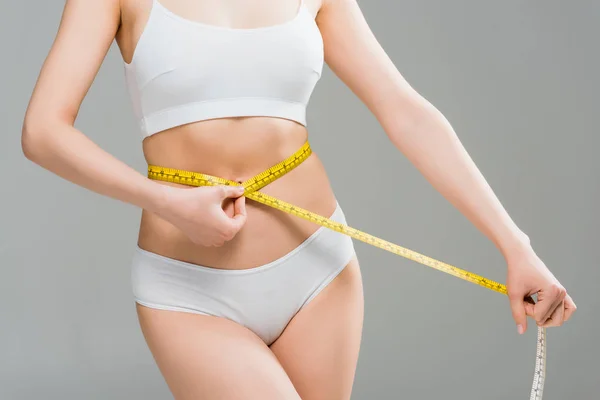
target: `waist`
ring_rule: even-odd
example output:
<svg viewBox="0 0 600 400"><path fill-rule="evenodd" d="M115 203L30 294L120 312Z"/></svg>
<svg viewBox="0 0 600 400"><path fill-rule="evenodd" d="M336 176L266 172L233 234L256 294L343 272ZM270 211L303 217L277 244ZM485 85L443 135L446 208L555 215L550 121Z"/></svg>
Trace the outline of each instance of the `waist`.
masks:
<svg viewBox="0 0 600 400"><path fill-rule="evenodd" d="M144 140L144 153L149 164L212 175L235 181L244 181L291 156L306 142L307 133L305 128L291 121L265 121L261 118L202 122L203 128L191 126L176 128L177 132L161 132ZM290 251L318 229L317 225L245 199L248 216L246 224L234 239L217 248L208 248L191 243L178 229L154 214L143 211L138 242L141 248L169 257L205 266L227 269L244 269L265 264ZM295 169L260 190L265 193L323 215L329 216L336 208L336 200L323 166L318 157L314 152ZM173 186L185 186L175 183L156 181ZM218 126L217 130L207 129L207 125Z"/></svg>
<svg viewBox="0 0 600 400"><path fill-rule="evenodd" d="M177 127L147 137L142 143L146 163L190 171L200 172L236 181L245 180L288 157L307 141L308 134L305 127L292 121L279 118L248 117L209 120Z"/></svg>

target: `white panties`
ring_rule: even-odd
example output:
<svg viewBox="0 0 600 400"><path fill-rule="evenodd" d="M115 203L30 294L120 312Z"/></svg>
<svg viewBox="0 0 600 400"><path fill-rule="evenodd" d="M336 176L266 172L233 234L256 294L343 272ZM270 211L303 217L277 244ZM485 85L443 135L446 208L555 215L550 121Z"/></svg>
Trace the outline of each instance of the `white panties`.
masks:
<svg viewBox="0 0 600 400"><path fill-rule="evenodd" d="M236 322L250 329L268 345L272 344L281 334L294 315L309 302L341 272L355 254L353 243L350 237L324 227L320 228L293 250L274 261L257 267L239 270L217 269L177 260L136 247L131 266L131 276L133 293L136 302L147 307L224 317ZM344 214L338 203L330 219L346 224Z"/></svg>

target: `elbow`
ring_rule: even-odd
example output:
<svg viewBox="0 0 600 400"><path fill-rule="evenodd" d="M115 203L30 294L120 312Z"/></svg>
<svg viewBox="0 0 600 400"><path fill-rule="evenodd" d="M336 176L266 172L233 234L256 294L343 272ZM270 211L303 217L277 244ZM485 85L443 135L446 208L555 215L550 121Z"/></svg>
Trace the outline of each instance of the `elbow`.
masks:
<svg viewBox="0 0 600 400"><path fill-rule="evenodd" d="M21 132L21 148L24 156L31 161L37 163L41 155L45 153L46 144L52 130L55 130L50 127L57 126L50 119L28 114L24 119Z"/></svg>
<svg viewBox="0 0 600 400"><path fill-rule="evenodd" d="M23 122L21 134L21 148L24 156L32 162L36 153L35 149L36 145L35 137L39 136L39 129L33 121L32 123L31 118L26 116L25 120Z"/></svg>
<svg viewBox="0 0 600 400"><path fill-rule="evenodd" d="M422 134L424 132L429 130L431 124L437 121L439 117L439 112L431 103L421 96L412 96L409 100L405 99L403 101L397 102L392 106L387 108L387 112L380 118L382 126L389 137L393 140L398 140L402 137Z"/></svg>

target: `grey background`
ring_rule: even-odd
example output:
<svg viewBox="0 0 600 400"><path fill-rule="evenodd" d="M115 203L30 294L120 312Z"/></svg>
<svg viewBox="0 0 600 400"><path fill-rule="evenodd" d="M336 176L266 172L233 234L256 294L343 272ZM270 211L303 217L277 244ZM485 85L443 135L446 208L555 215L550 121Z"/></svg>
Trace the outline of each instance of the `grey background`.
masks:
<svg viewBox="0 0 600 400"><path fill-rule="evenodd" d="M600 179L598 112L600 84L598 48L600 3L590 0L514 0L494 1L454 0L384 1L362 1L361 7L377 37L406 78L447 116L464 144L515 221L531 237L535 249L576 300L579 310L567 325L550 330L545 399L593 399L600 389L597 308L600 304L598 258ZM63 1L4 1L0 3L1 90L0 170L2 174L0 220L0 399L171 399L139 331L129 287L129 263L136 240L140 210L131 205L94 194L64 180L26 160L20 151L20 127L27 101L59 23ZM364 334L353 399L525 399L529 395L534 359L535 327L533 323L525 337L518 337L505 297L356 242L364 277L366 306ZM397 152L371 114L331 72L326 70L309 106L309 128L312 146L321 156L351 225L424 253L500 281L505 281L505 265L497 250L427 183L414 167ZM81 109L77 126L106 150L143 173L146 167L126 92L120 55L114 45ZM350 177L367 184L355 189Z"/></svg>

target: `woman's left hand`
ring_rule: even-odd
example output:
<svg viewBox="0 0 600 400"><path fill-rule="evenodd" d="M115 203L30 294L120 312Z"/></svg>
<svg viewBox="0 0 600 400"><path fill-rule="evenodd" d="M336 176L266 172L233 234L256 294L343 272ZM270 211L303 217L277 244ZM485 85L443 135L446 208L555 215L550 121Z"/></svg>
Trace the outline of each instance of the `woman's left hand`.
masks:
<svg viewBox="0 0 600 400"><path fill-rule="evenodd" d="M527 316L532 317L538 325L543 327L560 326L569 319L576 309L576 305L568 294L566 290L548 269L543 262L530 247L524 250L519 250L507 257L508 270L507 279L507 289L512 313L519 333L524 333L527 328ZM537 302L532 301L531 296L537 293Z"/></svg>

